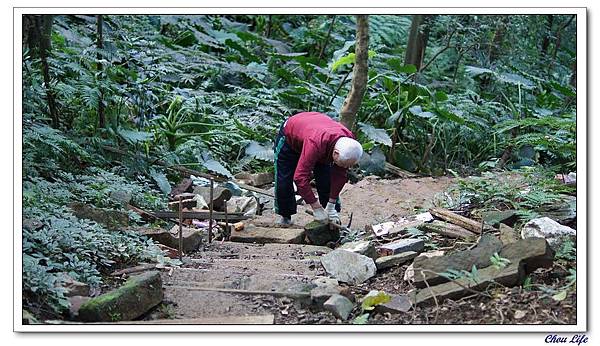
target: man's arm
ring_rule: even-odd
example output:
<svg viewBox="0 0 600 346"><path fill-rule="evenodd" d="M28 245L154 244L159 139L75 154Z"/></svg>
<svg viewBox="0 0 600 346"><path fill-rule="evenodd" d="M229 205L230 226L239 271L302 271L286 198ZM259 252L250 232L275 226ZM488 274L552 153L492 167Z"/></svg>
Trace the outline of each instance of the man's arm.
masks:
<svg viewBox="0 0 600 346"><path fill-rule="evenodd" d="M331 170L330 185L330 190L329 201L334 201L331 203L335 203L343 187L346 183L348 179L347 176L347 169L334 164Z"/></svg>

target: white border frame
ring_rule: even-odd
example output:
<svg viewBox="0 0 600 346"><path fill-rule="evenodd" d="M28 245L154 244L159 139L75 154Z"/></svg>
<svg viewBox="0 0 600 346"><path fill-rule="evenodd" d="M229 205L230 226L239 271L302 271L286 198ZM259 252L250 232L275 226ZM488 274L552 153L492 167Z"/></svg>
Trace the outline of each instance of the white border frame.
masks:
<svg viewBox="0 0 600 346"><path fill-rule="evenodd" d="M495 7L484 8L470 7L446 8L355 7L346 8L334 7L311 8L297 7L154 7L150 8L134 7L54 7L50 8L32 7L13 7L14 46L13 67L14 93L14 140L15 144L14 157L14 245L14 288L13 325L14 331L23 332L429 332L585 332L588 328L588 307L587 234L587 78L587 14L585 8L577 7L538 8L532 7L517 8ZM234 14L242 13L255 14L480 14L484 15L503 14L575 14L577 27L577 158L579 184L577 200L578 211L577 258L578 283L577 288L577 325L571 325L306 325L96 325L92 324L72 325L22 325L22 232L18 231L22 229L22 111L22 36L22 14L42 14L44 13L79 14Z"/></svg>

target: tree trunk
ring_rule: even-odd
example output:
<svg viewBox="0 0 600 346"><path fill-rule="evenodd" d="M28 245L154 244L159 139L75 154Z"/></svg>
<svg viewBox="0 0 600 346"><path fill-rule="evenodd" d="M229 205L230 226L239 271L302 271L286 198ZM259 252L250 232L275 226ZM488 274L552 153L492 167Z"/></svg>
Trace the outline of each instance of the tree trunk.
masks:
<svg viewBox="0 0 600 346"><path fill-rule="evenodd" d="M498 57L500 52L501 46L503 42L507 24L508 24L508 16L502 16L499 20L497 26L493 39L489 46L488 53L488 60L491 65Z"/></svg>
<svg viewBox="0 0 600 346"><path fill-rule="evenodd" d="M576 88L577 80L576 74L577 70L577 64L575 60L572 65L572 74L570 80L570 84L575 88Z"/></svg>
<svg viewBox="0 0 600 346"><path fill-rule="evenodd" d="M572 15L568 21L561 27L557 30L556 36L555 45L553 53L553 59L556 59L556 57L561 45L561 37L562 33L570 24L575 18L577 16L573 15Z"/></svg>
<svg viewBox="0 0 600 346"><path fill-rule="evenodd" d="M427 26L422 26L427 23L428 16L424 15L414 15L412 19L408 42L405 57L405 65L410 64L414 65L417 69L417 71L420 71L425 53L429 30Z"/></svg>
<svg viewBox="0 0 600 346"><path fill-rule="evenodd" d="M340 111L340 122L349 129L352 130L358 110L362 102L363 97L367 87L368 73L368 46L369 36L368 15L357 15L357 29L355 53L356 59L353 70L353 77L350 91Z"/></svg>
<svg viewBox="0 0 600 346"><path fill-rule="evenodd" d="M541 48L542 54L545 55L548 53L548 49L550 41L552 30L554 15L547 15L547 22L546 33L543 40Z"/></svg>
<svg viewBox="0 0 600 346"><path fill-rule="evenodd" d="M100 88L100 82L98 86L100 95L98 102L98 128L105 128L105 119L103 98L103 94ZM97 15L97 40L96 44L98 49L103 49L103 15ZM99 82L102 78L102 74L103 68L101 63L102 55L98 51L97 56L98 63L97 61L98 78Z"/></svg>
<svg viewBox="0 0 600 346"><path fill-rule="evenodd" d="M59 121L55 103L54 94L51 87L51 81L48 60L48 55L51 49L51 37L53 20L53 16L49 15L41 15L36 17L35 35L39 40L38 44L42 70L48 105L51 121L52 128L59 128Z"/></svg>

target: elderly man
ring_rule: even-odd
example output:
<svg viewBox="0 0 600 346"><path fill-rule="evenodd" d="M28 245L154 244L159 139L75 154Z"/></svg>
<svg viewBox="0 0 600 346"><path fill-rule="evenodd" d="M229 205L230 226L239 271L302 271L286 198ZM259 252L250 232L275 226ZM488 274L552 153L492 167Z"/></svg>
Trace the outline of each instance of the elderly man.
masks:
<svg viewBox="0 0 600 346"><path fill-rule="evenodd" d="M293 183L295 182L298 192L307 204L311 205L315 220L323 223L332 222L340 224L340 219L338 214L340 207L338 196L347 180L347 170L358 162L363 152L362 146L355 139L353 133L341 124L324 114L315 112L303 112L288 118L281 127L275 141L275 212L282 216L281 223L290 224L292 215L297 213L297 209ZM310 186L312 172L314 176L318 195L318 201Z"/></svg>

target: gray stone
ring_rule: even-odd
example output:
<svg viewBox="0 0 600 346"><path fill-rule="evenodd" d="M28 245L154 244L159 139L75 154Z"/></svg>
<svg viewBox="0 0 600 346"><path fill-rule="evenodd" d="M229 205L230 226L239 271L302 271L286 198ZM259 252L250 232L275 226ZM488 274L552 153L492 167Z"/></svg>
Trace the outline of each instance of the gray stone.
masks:
<svg viewBox="0 0 600 346"><path fill-rule="evenodd" d="M415 286L421 288L449 281L446 277L439 274L445 272L451 269L459 271L464 270L470 271L472 267L483 268L489 266L491 263L490 257L495 253L499 253L502 247L501 241L491 234L484 234L475 248L457 252L445 256L428 258L418 257L414 260L414 268Z"/></svg>
<svg viewBox="0 0 600 346"><path fill-rule="evenodd" d="M240 231L231 230L230 241L234 242L255 243L261 244L272 243L282 243L299 244L303 242L305 233L303 229L287 228L280 228L260 227L249 225Z"/></svg>
<svg viewBox="0 0 600 346"><path fill-rule="evenodd" d="M341 287L334 285L322 285L314 288L310 291L312 303L318 307L322 307L323 305L331 296L341 294Z"/></svg>
<svg viewBox="0 0 600 346"><path fill-rule="evenodd" d="M161 302L163 298L162 280L159 272L153 271L130 277L124 285L117 289L93 298L83 304L79 310L79 319L86 322L106 322L125 321L132 320L140 316Z"/></svg>
<svg viewBox="0 0 600 346"><path fill-rule="evenodd" d="M23 309L22 312L22 323L23 325L38 324L39 322L33 315L32 313L27 310Z"/></svg>
<svg viewBox="0 0 600 346"><path fill-rule="evenodd" d="M344 250L337 249L321 257L321 262L327 273L331 275L339 281L351 284L359 284L367 280L376 274L376 267L374 261L369 257Z"/></svg>
<svg viewBox="0 0 600 346"><path fill-rule="evenodd" d="M547 217L540 218L534 219L524 225L521 231L521 237L524 239L535 237L545 238L550 245L555 250L560 248L565 240L567 239L576 237L576 230L566 226L564 226L553 220Z"/></svg>
<svg viewBox="0 0 600 346"><path fill-rule="evenodd" d="M69 310L69 315L70 319L75 320L77 320L79 315L79 310L83 304L92 299L91 297L85 296L70 296L72 297L68 297L69 305L70 303Z"/></svg>
<svg viewBox="0 0 600 346"><path fill-rule="evenodd" d="M225 203L232 197L232 193L229 189L219 186L213 188L213 208L219 210L224 210ZM193 193L196 194L201 195L208 205L210 205L210 187L198 186L194 188Z"/></svg>
<svg viewBox="0 0 600 346"><path fill-rule="evenodd" d="M127 213L121 211L106 209L92 207L82 203L77 202L71 204L70 207L72 209L75 216L81 219L87 219L92 220L104 226L110 230L117 230L126 227L128 224L129 217Z"/></svg>
<svg viewBox="0 0 600 346"><path fill-rule="evenodd" d="M79 296L89 296L90 292L90 285L75 280L70 276L65 274L63 277L62 284L66 291L65 294L66 297Z"/></svg>
<svg viewBox="0 0 600 346"><path fill-rule="evenodd" d="M393 313L391 314L404 313L409 311L412 306L411 302L408 295L391 295L391 300L386 303L375 306L375 311L379 313Z"/></svg>
<svg viewBox="0 0 600 346"><path fill-rule="evenodd" d="M371 258L375 260L378 256L375 247L371 241L355 241L346 243L338 248L341 249L360 254Z"/></svg>
<svg viewBox="0 0 600 346"><path fill-rule="evenodd" d="M136 230L141 234L147 236L157 242L174 249L179 249L179 226L175 225L170 231L158 228L143 228ZM187 253L190 252L195 251L203 241L204 236L202 231L194 228L186 227L182 227L182 250Z"/></svg>
<svg viewBox="0 0 600 346"><path fill-rule="evenodd" d="M554 252L545 239L541 238L527 238L529 239L520 240L516 242L505 245L499 254L500 257L509 259L513 263L519 263L527 274L532 272L541 267L549 268L552 267L554 256Z"/></svg>
<svg viewBox="0 0 600 346"><path fill-rule="evenodd" d="M414 262L409 265L405 271L403 278L404 281L414 282ZM433 251L422 253L416 257L423 257L427 258L443 256L444 255L444 251L438 250Z"/></svg>
<svg viewBox="0 0 600 346"><path fill-rule="evenodd" d="M483 212L482 217L485 222L494 227L499 227L500 223L510 226L513 226L518 219L516 212L516 210L505 210L503 211L493 211Z"/></svg>
<svg viewBox="0 0 600 346"><path fill-rule="evenodd" d="M320 246L325 245L330 242L337 242L340 237L340 233L337 228L333 229L327 224L323 224L316 221L310 221L304 228L306 237L311 244Z"/></svg>
<svg viewBox="0 0 600 346"><path fill-rule="evenodd" d="M323 306L325 310L332 312L336 317L346 321L354 306L354 304L347 298L341 295L337 294L332 296L325 302Z"/></svg>
<svg viewBox="0 0 600 346"><path fill-rule="evenodd" d="M122 190L119 190L115 191L111 191L109 195L109 197L124 205L130 204L132 199L132 193L129 191Z"/></svg>
<svg viewBox="0 0 600 346"><path fill-rule="evenodd" d="M375 262L378 271L387 268L402 264L416 257L419 253L412 251L405 252L390 256L385 256L377 258Z"/></svg>
<svg viewBox="0 0 600 346"><path fill-rule="evenodd" d="M561 224L570 226L575 223L576 219L577 200L575 196L565 195L559 200L549 205L545 205L535 210L535 211L542 216L548 217L556 221Z"/></svg>
<svg viewBox="0 0 600 346"><path fill-rule="evenodd" d="M505 245L513 243L517 241L518 241L517 234L514 230L514 229L504 224L500 224L499 226L500 234L500 239L503 245Z"/></svg>
<svg viewBox="0 0 600 346"><path fill-rule="evenodd" d="M424 247L424 241L421 239L402 239L397 241L383 245L378 248L378 251L381 256L389 256L409 251L413 251L419 253L423 251Z"/></svg>

